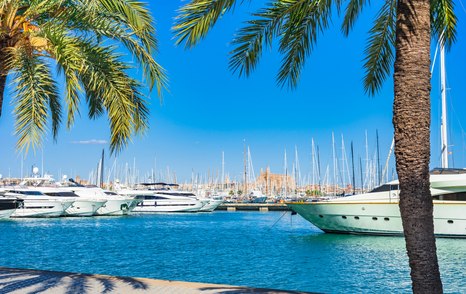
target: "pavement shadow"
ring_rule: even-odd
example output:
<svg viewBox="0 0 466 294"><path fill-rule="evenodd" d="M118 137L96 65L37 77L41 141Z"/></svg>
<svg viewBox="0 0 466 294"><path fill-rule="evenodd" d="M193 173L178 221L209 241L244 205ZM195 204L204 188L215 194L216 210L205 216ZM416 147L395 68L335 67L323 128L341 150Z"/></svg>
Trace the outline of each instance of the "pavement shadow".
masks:
<svg viewBox="0 0 466 294"><path fill-rule="evenodd" d="M236 287L217 287L214 286L210 287L205 287L199 288L199 290L204 291L213 291L218 294L233 294L252 293L275 294L302 294L306 293L313 294L310 292L295 291L283 290L277 290L261 288Z"/></svg>
<svg viewBox="0 0 466 294"><path fill-rule="evenodd" d="M109 293L117 291L118 285L124 284L128 285L135 290L146 290L149 286L142 281L134 278L126 277L114 277L98 275L82 274L63 272L47 271L27 269L20 269L0 267L0 293L10 293L14 291L27 291L35 294L48 292L51 288L60 287L60 292L72 294L77 293L96 293L95 285L99 285L103 288L97 292L102 293Z"/></svg>

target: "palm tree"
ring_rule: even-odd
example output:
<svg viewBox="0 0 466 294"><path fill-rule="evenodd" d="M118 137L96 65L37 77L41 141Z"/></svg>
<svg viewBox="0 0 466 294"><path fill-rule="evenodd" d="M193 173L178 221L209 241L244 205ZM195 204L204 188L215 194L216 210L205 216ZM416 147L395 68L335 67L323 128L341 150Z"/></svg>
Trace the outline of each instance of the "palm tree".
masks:
<svg viewBox="0 0 466 294"><path fill-rule="evenodd" d="M364 88L369 95L375 95L379 90L394 66L394 118L396 166L401 189L399 203L411 273L413 291L417 293L441 293L442 289L436 253L436 247L433 226L433 206L429 186L430 134L430 37L438 39L448 47L455 40L456 24L452 0L384 0L381 5L380 9L369 32L369 40L366 48ZM334 10L344 13L342 28L344 35L349 34L358 16L369 2L368 0L348 0L345 8L342 0L274 0L252 15L253 19L249 21L239 31L233 42L234 48L231 52L229 65L231 70L239 74L248 76L256 67L264 47L271 47L274 39L278 39L279 51L284 57L277 76L278 83L283 86L296 87L304 64L317 40L317 35L328 27ZM181 8L175 22L174 28L177 45L184 43L188 49L194 46L205 36L223 14L232 10L238 1L232 0L193 0Z"/></svg>
<svg viewBox="0 0 466 294"><path fill-rule="evenodd" d="M0 115L2 108L7 79L10 75L14 91L12 101L14 106L15 132L18 137L17 147L26 151L31 147L39 147L51 121L52 134L55 140L62 121L62 95L66 104L67 128L71 127L79 110L79 105L83 99L89 107L88 114L92 120L107 112L111 130L110 147L111 152L117 152L128 143L132 136L146 130L148 119L148 110L144 90L147 85L151 91L155 84L159 94L166 84L166 76L164 70L153 58L157 45L152 17L144 3L134 0L0 0ZM128 72L135 66L123 61L124 52L129 52L136 61L135 65L142 68L143 76L147 84L131 77ZM60 80L64 80L64 90L60 92Z"/></svg>

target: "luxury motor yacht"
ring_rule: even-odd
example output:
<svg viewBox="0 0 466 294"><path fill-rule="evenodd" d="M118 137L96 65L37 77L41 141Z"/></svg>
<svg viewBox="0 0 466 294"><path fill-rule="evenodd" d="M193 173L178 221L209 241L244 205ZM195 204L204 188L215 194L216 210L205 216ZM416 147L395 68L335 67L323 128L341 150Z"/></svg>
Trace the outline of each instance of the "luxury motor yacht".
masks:
<svg viewBox="0 0 466 294"><path fill-rule="evenodd" d="M219 206L225 202L223 197L221 196L212 196L208 198L203 198L199 199L202 201L206 201L206 202L203 207L198 211L203 212L211 212L213 211Z"/></svg>
<svg viewBox="0 0 466 294"><path fill-rule="evenodd" d="M374 189L368 193L313 202L292 202L287 204L292 210L325 232L336 233L382 235L403 235L403 230L399 208L399 188L398 181L393 181ZM430 179L430 188L433 199L434 209L434 232L437 237L466 237L466 169L436 169L431 172Z"/></svg>
<svg viewBox="0 0 466 294"><path fill-rule="evenodd" d="M0 219L3 219L8 218L14 213L16 209L23 206L23 200L20 199L15 197L5 196L3 192L0 192Z"/></svg>
<svg viewBox="0 0 466 294"><path fill-rule="evenodd" d="M3 190L4 195L16 197L23 200L23 205L15 210L11 216L12 217L58 217L63 215L64 211L74 203L74 199L62 199L45 195L39 191L33 190L27 188L9 187Z"/></svg>
<svg viewBox="0 0 466 294"><path fill-rule="evenodd" d="M31 187L31 189L37 190L46 195L61 198L65 198L74 199L74 202L64 211L63 216L80 216L84 217L89 216L93 216L96 212L105 202L104 200L100 199L93 199L82 197L73 191L69 189L54 186L52 187L42 186L44 187Z"/></svg>
<svg viewBox="0 0 466 294"><path fill-rule="evenodd" d="M191 192L172 190L171 187L179 186L175 184L155 183L144 183L139 185L140 189L130 189L122 185L116 185L116 192L120 195L132 196L136 199L140 201L134 209L134 212L148 213L171 212L197 212L209 201L201 201L195 197L197 196Z"/></svg>

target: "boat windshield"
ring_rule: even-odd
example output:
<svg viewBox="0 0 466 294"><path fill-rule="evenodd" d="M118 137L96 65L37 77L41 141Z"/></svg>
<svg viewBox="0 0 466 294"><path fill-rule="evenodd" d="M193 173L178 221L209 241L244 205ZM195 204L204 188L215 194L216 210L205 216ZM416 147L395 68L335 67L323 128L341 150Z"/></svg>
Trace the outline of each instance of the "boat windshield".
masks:
<svg viewBox="0 0 466 294"><path fill-rule="evenodd" d="M383 185L375 188L369 193L382 192L386 192L390 191L399 190L399 185L397 184L385 184Z"/></svg>
<svg viewBox="0 0 466 294"><path fill-rule="evenodd" d="M164 195L176 196L180 196L195 197L195 194L191 193L185 193L169 192L157 192L157 194Z"/></svg>
<svg viewBox="0 0 466 294"><path fill-rule="evenodd" d="M38 191L34 191L18 190L10 190L7 192L13 193L25 195L38 196L40 196L44 194Z"/></svg>
<svg viewBox="0 0 466 294"><path fill-rule="evenodd" d="M456 193L446 194L441 195L437 195L433 196L433 199L437 200L446 201L466 201L466 192L460 192Z"/></svg>
<svg viewBox="0 0 466 294"><path fill-rule="evenodd" d="M60 197L78 197L78 195L73 192L64 191L62 192L49 192L43 193L49 196Z"/></svg>

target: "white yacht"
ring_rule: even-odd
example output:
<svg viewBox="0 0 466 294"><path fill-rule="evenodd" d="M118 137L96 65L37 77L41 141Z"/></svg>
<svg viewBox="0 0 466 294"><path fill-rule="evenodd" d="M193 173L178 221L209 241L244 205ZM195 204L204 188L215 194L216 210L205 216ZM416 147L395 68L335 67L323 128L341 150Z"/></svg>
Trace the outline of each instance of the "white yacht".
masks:
<svg viewBox="0 0 466 294"><path fill-rule="evenodd" d="M116 192L104 190L105 198L107 201L107 203L99 209L97 211L97 215L128 215L132 211L133 211L136 206L140 201L140 200L127 196L118 195Z"/></svg>
<svg viewBox="0 0 466 294"><path fill-rule="evenodd" d="M5 219L10 217L16 210L18 208L23 206L23 200L20 199L15 197L7 196L0 192L0 219Z"/></svg>
<svg viewBox="0 0 466 294"><path fill-rule="evenodd" d="M209 201L199 201L194 193L183 191L173 190L170 188L179 186L175 184L155 183L144 183L139 185L143 187L142 189L129 189L121 185L117 185L116 188L117 193L121 195L130 195L140 201L133 210L134 212L147 213L179 212L197 212Z"/></svg>
<svg viewBox="0 0 466 294"><path fill-rule="evenodd" d="M101 199L94 199L83 197L77 194L72 190L67 188L52 186L54 187L43 186L38 187L32 187L30 188L41 192L46 195L55 197L66 198L74 199L74 202L64 211L63 216L80 216L84 217L89 216L93 216L100 207L105 204L105 200Z"/></svg>
<svg viewBox="0 0 466 294"><path fill-rule="evenodd" d="M402 235L403 231L399 207L399 190L398 181L392 181L375 189L368 193L313 202L298 202L286 203L292 210L325 232L337 233L381 235ZM466 237L466 169L436 169L431 172L430 179L434 208L434 232L437 237Z"/></svg>
<svg viewBox="0 0 466 294"><path fill-rule="evenodd" d="M219 206L225 202L223 197L221 196L212 196L208 198L202 198L199 200L208 202L198 211L203 212L211 212L213 211Z"/></svg>
<svg viewBox="0 0 466 294"><path fill-rule="evenodd" d="M4 195L16 197L23 200L23 205L15 210L11 216L12 217L58 217L62 215L66 209L72 205L75 199L62 199L45 195L38 191L33 190L26 188L10 187L4 189Z"/></svg>

